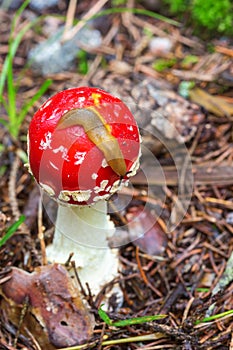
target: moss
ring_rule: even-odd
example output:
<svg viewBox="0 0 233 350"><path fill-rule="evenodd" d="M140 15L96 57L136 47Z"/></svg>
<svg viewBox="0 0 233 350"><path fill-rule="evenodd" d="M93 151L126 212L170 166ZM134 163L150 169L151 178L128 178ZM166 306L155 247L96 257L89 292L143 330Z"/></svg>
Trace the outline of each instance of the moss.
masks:
<svg viewBox="0 0 233 350"><path fill-rule="evenodd" d="M208 34L211 35L218 33L223 35L233 34L233 2L230 0L204 0L163 0L169 7L170 14L174 14L181 18L185 14L190 20L190 24L195 28L197 32L201 33L204 28Z"/></svg>
<svg viewBox="0 0 233 350"><path fill-rule="evenodd" d="M197 21L201 25L211 30L216 30L220 33L228 33L232 31L233 13L233 7L229 0L218 0L214 1L208 0L209 1L198 0L194 0L193 5L193 10L192 15L193 19Z"/></svg>

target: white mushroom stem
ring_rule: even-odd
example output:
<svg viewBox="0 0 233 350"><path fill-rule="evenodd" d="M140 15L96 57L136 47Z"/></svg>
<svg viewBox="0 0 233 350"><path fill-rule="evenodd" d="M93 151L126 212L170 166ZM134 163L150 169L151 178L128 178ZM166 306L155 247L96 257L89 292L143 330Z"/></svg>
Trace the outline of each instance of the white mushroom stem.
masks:
<svg viewBox="0 0 233 350"><path fill-rule="evenodd" d="M89 206L71 206L59 204L54 238L52 244L48 246L46 250L48 261L52 262L54 261L64 264L72 251L74 254L73 259L76 265L80 279L84 287L86 282L89 284L92 294L96 295L104 285L114 279L118 274L118 258L116 249L110 249L108 243L108 239L114 234L115 230L113 223L109 219L107 212L107 201L98 201L95 205Z"/></svg>

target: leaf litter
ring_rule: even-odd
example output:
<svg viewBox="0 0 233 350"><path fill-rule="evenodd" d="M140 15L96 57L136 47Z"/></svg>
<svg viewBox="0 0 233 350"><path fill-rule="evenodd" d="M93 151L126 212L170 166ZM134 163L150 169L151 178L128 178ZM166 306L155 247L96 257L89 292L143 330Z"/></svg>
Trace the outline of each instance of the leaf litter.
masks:
<svg viewBox="0 0 233 350"><path fill-rule="evenodd" d="M232 313L233 306L232 291L233 286L232 261L233 231L230 219L233 209L232 89L232 44L214 38L211 43L215 49L213 53L207 51L205 42L175 25L134 13L121 12L106 16L105 22L94 19L92 25L100 30L103 36L102 44L96 50L86 47L88 72L84 76L75 69L50 75L52 82L40 101L36 101L23 122L18 139L12 139L6 128L0 125L1 148L0 171L0 221L1 239L14 228L15 232L0 248L1 268L0 272L1 302L5 304L4 284L8 283L12 272L16 268L32 273L42 265L44 250L41 238L46 244L51 241L53 225L46 212L42 214L39 205L40 195L33 180L23 165L22 157L18 157L19 150L26 152L26 134L31 117L43 101L56 92L71 87L86 84L100 87L118 96L134 108L137 121L143 130L142 135L143 143L158 160L163 172L152 164L146 151L142 156L142 169L146 169L147 179L141 171L132 181L134 186L122 190L118 200L123 203L124 210L111 212L112 219L119 228L117 239L126 243L120 248L120 258L122 266L121 276L119 281L124 294L124 304L119 310L108 313L113 324L107 324L97 315L101 304L101 294L94 300L90 292L85 297L95 317L95 329L85 349L227 349L232 348ZM173 128L167 129L167 117L170 125L178 129L191 157L194 182L190 203L181 221L170 232L167 225L173 208L173 222L179 219L179 183L176 166L169 151L174 140ZM19 111L25 103L40 88L45 79L29 68L25 69L29 50L44 39L42 18L41 31L30 27L22 40L14 58L14 79L22 74L18 91L17 107ZM0 348L8 350L19 349L43 349L43 341L29 330L22 333L28 310L26 298L15 324L1 306L0 321ZM2 67L8 51L8 32L14 13L1 10L0 32L2 43L0 50L0 66ZM153 227L153 234L148 237L161 245L154 251L148 250L148 241L131 242L129 235L139 235L139 239L147 240L146 235L140 238L140 229L151 216L158 220L158 233ZM119 231L123 224L128 222L130 214L140 211L144 205L148 209L136 228L130 226L130 232ZM150 36L170 39L172 49L165 52L150 50ZM165 314L166 318L135 325L127 323L127 319ZM180 84L185 81L194 82L195 87L189 91L190 99L181 97L177 92ZM81 18L94 3L85 2L76 9L76 18ZM164 65L161 71L153 69L156 58L173 61L172 67ZM20 18L18 25L29 22L34 13L27 9ZM185 56L196 56L189 64L183 65ZM65 6L53 10L66 17ZM56 211L54 204L49 203L49 214L54 215ZM1 117L7 121L6 111L1 103ZM116 328L114 323L126 322L126 327ZM19 221L24 213L26 217L24 224L19 226ZM137 4L129 0L126 5L133 8ZM47 22L53 12L45 14ZM177 137L176 146L181 141ZM60 18L60 25L65 24ZM158 138L158 121L160 126ZM164 144L164 134L167 148Z"/></svg>

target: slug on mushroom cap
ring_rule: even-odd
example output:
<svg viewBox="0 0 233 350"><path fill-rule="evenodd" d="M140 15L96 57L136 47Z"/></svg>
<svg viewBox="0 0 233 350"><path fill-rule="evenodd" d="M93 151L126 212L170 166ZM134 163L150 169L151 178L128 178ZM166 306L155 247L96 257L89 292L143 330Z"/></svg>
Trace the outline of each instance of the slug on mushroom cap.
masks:
<svg viewBox="0 0 233 350"><path fill-rule="evenodd" d="M118 189L118 185L134 174L138 163L140 145L137 125L130 111L123 102L100 89L83 87L66 90L60 92L45 102L34 116L29 127L29 133L28 148L30 168L35 178L42 188L50 195L62 202L81 205L92 204L102 199L107 199Z"/></svg>

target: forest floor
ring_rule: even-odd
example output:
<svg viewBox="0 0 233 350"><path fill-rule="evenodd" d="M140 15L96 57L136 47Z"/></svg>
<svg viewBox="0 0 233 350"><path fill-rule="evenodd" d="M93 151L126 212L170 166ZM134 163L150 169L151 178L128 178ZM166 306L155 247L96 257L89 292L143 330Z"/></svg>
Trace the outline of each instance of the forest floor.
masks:
<svg viewBox="0 0 233 350"><path fill-rule="evenodd" d="M191 28L173 24L146 15L127 12L110 14L93 20L92 26L100 31L103 38L102 43L94 49L84 45L81 53L68 70L43 76L26 65L29 51L65 22L66 7L53 8L34 26L28 29L22 39L13 60L13 75L17 90L15 102L18 111L34 96L46 79L51 79L52 83L40 99L36 101L22 122L16 139L7 128L9 115L1 104L1 119L5 119L5 126L0 124L0 234L2 238L24 214L25 220L8 240L0 245L0 287L1 303L0 326L0 349L45 350L59 348L48 344L48 330L41 326L38 331L40 320L25 294L24 303L16 303L3 287L11 279L12 266L28 272L36 271L44 262L44 245L51 241L55 225L49 217L54 215L54 204L48 201L41 207L41 194L36 183L24 165L27 148L26 137L29 124L34 113L47 98L59 91L72 87L88 85L102 88L119 97L135 110L135 116L142 133L143 150L141 160L141 170L132 180L132 185L119 193L121 209L117 210L118 201L113 199L114 210L111 214L111 218L119 228L118 242L111 242L120 246L121 272L118 279L124 295L124 303L118 310L112 308L108 314L113 321L153 315L167 315L161 319L134 325L129 323L123 327L117 327L106 324L98 315L102 297L86 296L95 318L95 328L87 345L72 349L180 349L184 350L233 349L233 264L232 260L233 232L233 84L233 43L227 38L204 40L193 35ZM0 54L1 71L9 50L9 31L16 11L1 11L0 34L1 39ZM130 224L130 220L135 219L142 209L144 213L143 218L139 216L137 223L142 230L153 222L141 240L122 242L125 237L120 230L122 223L128 222L128 237L141 230ZM27 8L19 18L14 35L39 14ZM83 1L76 9L76 18L80 18L91 7L89 1ZM3 97L8 101L9 85L4 84ZM156 37L162 40L158 43L151 41ZM189 92L188 86L191 81L194 86ZM21 290L16 288L13 293L20 294ZM28 326L34 319L33 328Z"/></svg>

